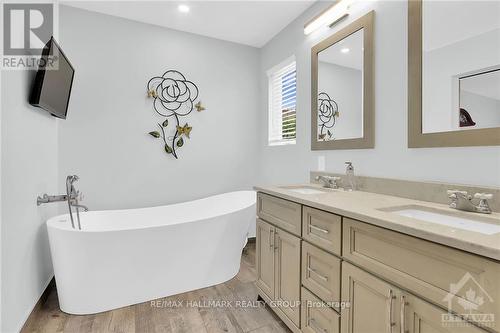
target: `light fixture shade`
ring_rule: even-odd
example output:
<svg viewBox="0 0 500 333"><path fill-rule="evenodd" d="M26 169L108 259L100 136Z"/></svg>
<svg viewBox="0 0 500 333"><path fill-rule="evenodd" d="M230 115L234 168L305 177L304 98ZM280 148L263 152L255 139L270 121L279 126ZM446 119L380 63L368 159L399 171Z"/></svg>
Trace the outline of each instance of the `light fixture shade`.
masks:
<svg viewBox="0 0 500 333"><path fill-rule="evenodd" d="M337 22L348 15L348 11L349 7L355 0L341 0L331 6L305 24L304 29L304 34L307 35L311 33L319 28L323 27L330 26Z"/></svg>

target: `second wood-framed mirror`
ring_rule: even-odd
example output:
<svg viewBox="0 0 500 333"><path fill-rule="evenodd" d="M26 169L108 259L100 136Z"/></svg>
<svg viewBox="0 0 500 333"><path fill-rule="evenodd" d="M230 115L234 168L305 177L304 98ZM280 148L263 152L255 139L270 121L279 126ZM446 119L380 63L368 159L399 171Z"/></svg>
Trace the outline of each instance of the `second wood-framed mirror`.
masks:
<svg viewBox="0 0 500 333"><path fill-rule="evenodd" d="M486 146L500 145L500 26L498 16L500 9L500 1L448 1L408 0L408 148L441 147Z"/></svg>
<svg viewBox="0 0 500 333"><path fill-rule="evenodd" d="M374 43L373 30L374 12L371 11L313 47L311 51L312 76L311 87L311 150L351 149L374 148L374 85L373 52Z"/></svg>

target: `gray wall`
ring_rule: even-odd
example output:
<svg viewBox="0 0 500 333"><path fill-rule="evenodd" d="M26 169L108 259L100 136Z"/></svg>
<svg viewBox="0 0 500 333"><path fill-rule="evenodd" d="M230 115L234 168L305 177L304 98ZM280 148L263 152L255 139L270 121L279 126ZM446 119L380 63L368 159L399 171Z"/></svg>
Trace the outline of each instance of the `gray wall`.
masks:
<svg viewBox="0 0 500 333"><path fill-rule="evenodd" d="M309 170L316 170L318 166L318 156L324 155L326 159L326 170L333 172L345 172L344 161L352 160L358 174L369 176L419 180L427 180L480 185L500 186L500 147L449 148L407 149L407 3L403 1L380 1L376 2L358 2L353 6L348 18L331 29L317 31L305 37L303 30L304 23L330 4L321 2L314 5L265 45L262 50L261 67L261 100L260 115L261 131L259 138L261 157L262 183L295 183L308 181ZM344 150L311 152L310 147L310 67L310 50L312 46L350 23L372 9L375 10L375 98L376 126L375 149L361 150ZM267 147L267 87L265 71L293 54L297 57L297 145Z"/></svg>
<svg viewBox="0 0 500 333"><path fill-rule="evenodd" d="M76 73L68 119L61 123L59 135L60 149L60 179L74 172L81 177L77 187L85 194L85 204L92 209L113 209L152 206L195 199L218 193L251 187L256 182L257 128L259 54L258 49L68 7L60 6L61 44L76 68ZM146 84L151 77L163 74L167 69L177 69L198 85L201 99L207 110L200 113L194 111L184 119L193 127L191 137L178 152L179 160L166 155L160 142L147 135L149 131L157 129L158 118L152 108L152 100L146 97Z"/></svg>
<svg viewBox="0 0 500 333"><path fill-rule="evenodd" d="M33 77L33 72L23 71L4 71L2 75L1 128L1 220L2 224L1 237L1 332L7 333L19 331L53 274L45 223L46 219L57 214L56 205L40 207L36 207L36 196L42 193L56 193L58 186L58 145L57 138L58 120L28 104L28 96Z"/></svg>

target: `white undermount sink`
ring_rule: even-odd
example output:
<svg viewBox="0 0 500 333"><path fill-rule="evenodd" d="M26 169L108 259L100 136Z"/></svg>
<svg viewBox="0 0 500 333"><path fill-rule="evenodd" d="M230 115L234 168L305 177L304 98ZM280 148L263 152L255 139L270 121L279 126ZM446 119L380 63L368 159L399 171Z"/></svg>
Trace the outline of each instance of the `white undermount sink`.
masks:
<svg viewBox="0 0 500 333"><path fill-rule="evenodd" d="M479 217L477 220L472 218L455 216L423 209L413 207L411 208L406 208L398 210L391 210L391 212L399 215L416 219L428 222L442 225L464 230L476 232L483 234L490 235L500 233L500 224L497 224L485 222L481 222Z"/></svg>
<svg viewBox="0 0 500 333"><path fill-rule="evenodd" d="M298 188L294 189L290 189L290 191L302 194L320 194L325 193L324 191L316 190L317 189L305 188Z"/></svg>
<svg viewBox="0 0 500 333"><path fill-rule="evenodd" d="M309 195L316 194L322 194L327 193L327 191L319 189L313 187L303 186L285 186L281 188L283 188L296 193Z"/></svg>

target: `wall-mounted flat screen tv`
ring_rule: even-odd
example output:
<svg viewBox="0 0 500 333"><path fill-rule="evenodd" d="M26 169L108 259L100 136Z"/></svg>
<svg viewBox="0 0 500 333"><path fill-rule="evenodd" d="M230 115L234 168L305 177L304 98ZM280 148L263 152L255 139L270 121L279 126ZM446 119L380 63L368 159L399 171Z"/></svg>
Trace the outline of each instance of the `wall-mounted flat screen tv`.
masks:
<svg viewBox="0 0 500 333"><path fill-rule="evenodd" d="M31 105L39 107L47 111L56 117L66 119L74 74L74 69L69 61L53 37L48 42L43 50L39 66L32 89L29 101Z"/></svg>

